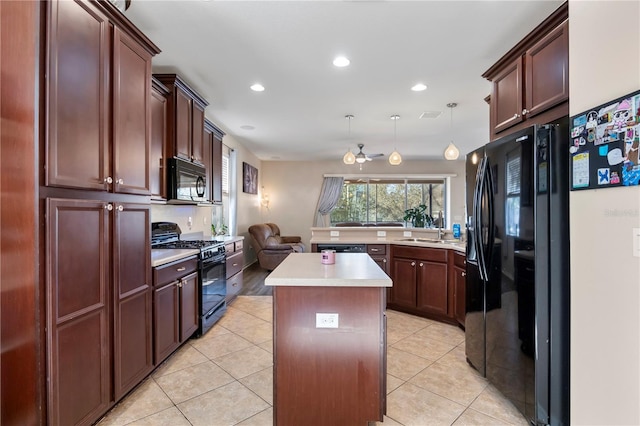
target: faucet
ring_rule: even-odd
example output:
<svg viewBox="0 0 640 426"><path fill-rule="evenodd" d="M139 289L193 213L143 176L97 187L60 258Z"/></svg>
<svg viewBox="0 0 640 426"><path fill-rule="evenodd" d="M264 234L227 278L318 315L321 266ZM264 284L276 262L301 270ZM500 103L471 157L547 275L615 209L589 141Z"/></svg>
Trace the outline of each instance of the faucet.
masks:
<svg viewBox="0 0 640 426"><path fill-rule="evenodd" d="M443 212L440 210L438 214L438 236L438 240L442 239L443 235L444 235L443 226Z"/></svg>

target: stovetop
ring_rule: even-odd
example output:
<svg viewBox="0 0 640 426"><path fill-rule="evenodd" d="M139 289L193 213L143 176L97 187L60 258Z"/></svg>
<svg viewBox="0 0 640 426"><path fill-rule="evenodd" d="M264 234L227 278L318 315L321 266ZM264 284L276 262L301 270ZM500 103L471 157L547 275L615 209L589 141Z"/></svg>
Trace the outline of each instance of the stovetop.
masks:
<svg viewBox="0 0 640 426"><path fill-rule="evenodd" d="M173 241L156 244L152 245L152 248L157 249L204 249L219 246L224 244L217 241L195 240L179 240L177 241Z"/></svg>
<svg viewBox="0 0 640 426"><path fill-rule="evenodd" d="M152 249L199 249L201 253L208 252L217 252L224 251L224 243L220 241L204 240L180 240L181 230L177 224L169 222L154 222L152 225L152 234L151 243Z"/></svg>

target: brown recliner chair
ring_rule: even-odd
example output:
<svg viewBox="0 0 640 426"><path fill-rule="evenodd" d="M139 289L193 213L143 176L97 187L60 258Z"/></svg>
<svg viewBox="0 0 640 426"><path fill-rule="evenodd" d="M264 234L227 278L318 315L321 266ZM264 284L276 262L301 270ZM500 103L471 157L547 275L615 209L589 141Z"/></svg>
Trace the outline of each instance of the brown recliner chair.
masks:
<svg viewBox="0 0 640 426"><path fill-rule="evenodd" d="M249 232L254 242L257 257L261 267L268 270L274 270L290 253L297 252L304 252L304 246L299 236L281 236L279 228L276 224L270 223L252 225L249 228Z"/></svg>

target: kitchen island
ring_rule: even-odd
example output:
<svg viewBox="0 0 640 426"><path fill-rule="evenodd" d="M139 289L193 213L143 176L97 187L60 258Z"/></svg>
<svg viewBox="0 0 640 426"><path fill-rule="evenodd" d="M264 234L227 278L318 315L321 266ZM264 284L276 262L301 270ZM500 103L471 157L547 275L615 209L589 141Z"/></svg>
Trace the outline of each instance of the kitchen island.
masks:
<svg viewBox="0 0 640 426"><path fill-rule="evenodd" d="M274 314L274 424L279 426L294 425L326 425L331 424L366 425L368 421L382 421L386 408L386 288L392 286L392 281L366 253L336 253L334 265L321 264L321 253L292 253L265 279L265 285L273 286Z"/></svg>

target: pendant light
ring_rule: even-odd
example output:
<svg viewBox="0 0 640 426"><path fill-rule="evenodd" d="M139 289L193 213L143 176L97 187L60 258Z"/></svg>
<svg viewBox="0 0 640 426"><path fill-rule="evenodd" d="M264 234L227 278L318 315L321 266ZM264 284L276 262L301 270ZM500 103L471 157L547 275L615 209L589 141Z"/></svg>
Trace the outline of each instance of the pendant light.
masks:
<svg viewBox="0 0 640 426"><path fill-rule="evenodd" d="M446 160L457 160L459 156L459 152L458 148L454 145L452 139L450 143L444 152L444 156ZM453 110L457 105L457 103L449 103L446 105L451 111L451 121L450 125L451 125L450 131L452 134L452 114Z"/></svg>
<svg viewBox="0 0 640 426"><path fill-rule="evenodd" d="M343 157L343 162L348 165L351 165L355 163L356 159L355 155L351 152L350 147ZM348 128L349 142L350 140L350 126L351 120L355 117L352 115L345 115L345 117L348 121L349 123Z"/></svg>
<svg viewBox="0 0 640 426"><path fill-rule="evenodd" d="M401 164L402 160L402 159L401 155L397 152L396 147L397 142L396 137L397 137L396 133L397 123L400 117L399 115L392 115L390 118L395 121L394 122L394 151L390 154L389 159L389 163L394 166L397 165Z"/></svg>

